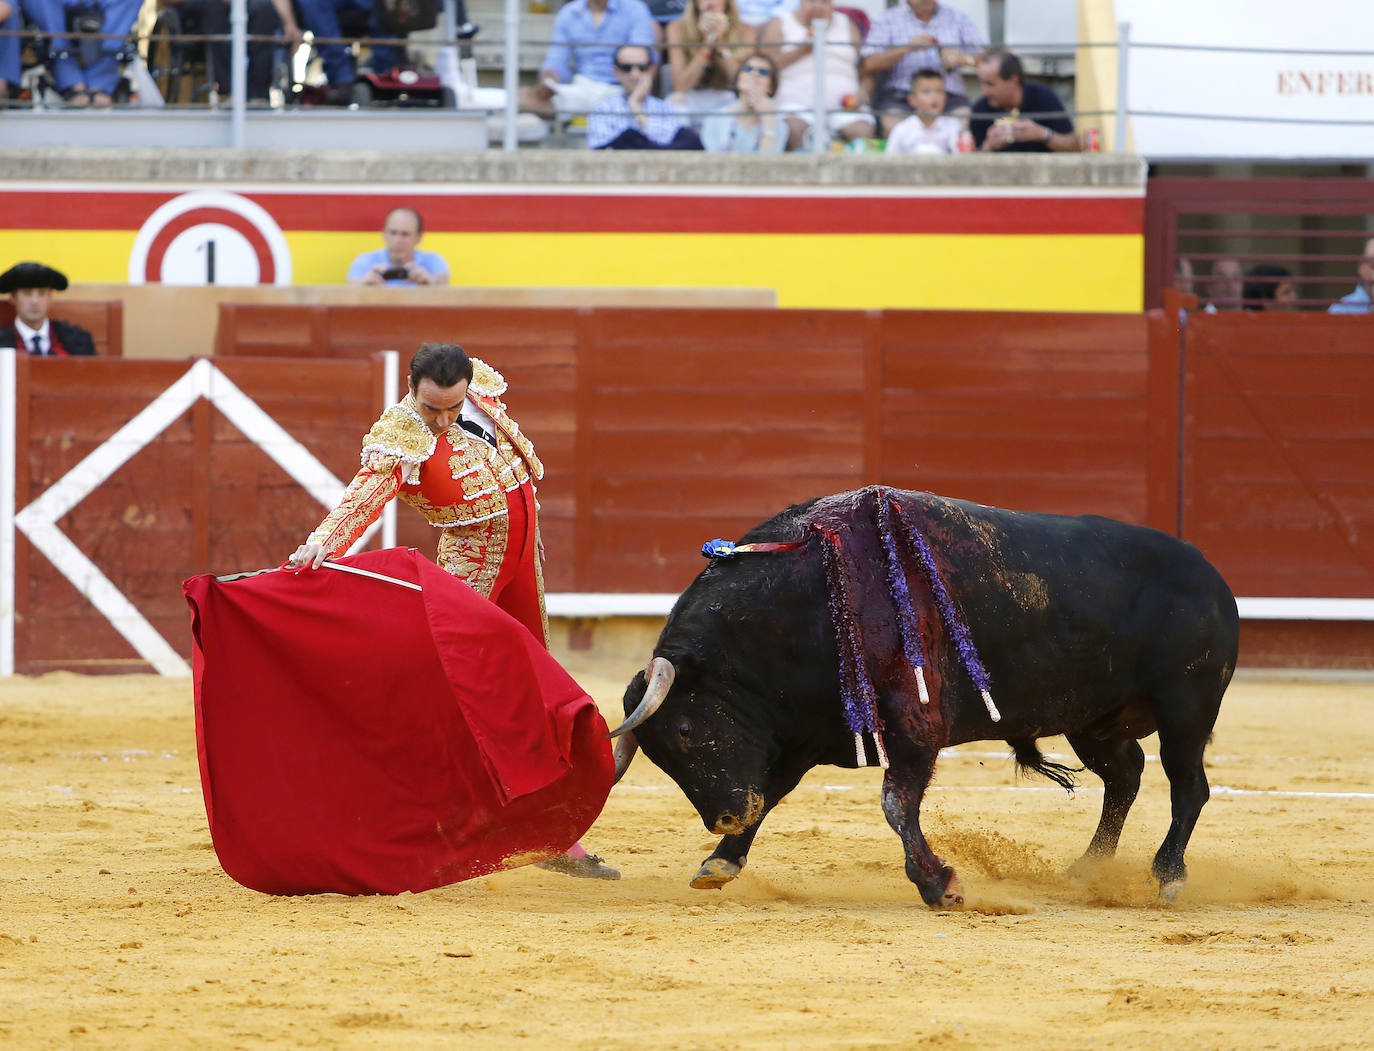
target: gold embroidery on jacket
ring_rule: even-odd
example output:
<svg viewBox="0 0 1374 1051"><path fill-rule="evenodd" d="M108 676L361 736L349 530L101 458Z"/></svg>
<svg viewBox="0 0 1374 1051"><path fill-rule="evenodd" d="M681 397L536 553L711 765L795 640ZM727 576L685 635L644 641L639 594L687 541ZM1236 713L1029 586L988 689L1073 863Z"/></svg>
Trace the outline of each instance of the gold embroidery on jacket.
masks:
<svg viewBox="0 0 1374 1051"><path fill-rule="evenodd" d="M464 581L486 599L490 597L508 547L509 519L503 514L479 525L448 528L441 533L437 553L438 564L448 572Z"/></svg>
<svg viewBox="0 0 1374 1051"><path fill-rule="evenodd" d="M436 437L419 414L411 396L407 395L401 402L388 408L371 428L364 439L362 450L362 461L366 465L380 454L396 458L407 465L406 481L413 484L418 478L418 467L434 453L437 443Z"/></svg>
<svg viewBox="0 0 1374 1051"><path fill-rule="evenodd" d="M496 399L508 389L508 385L502 374L479 358L472 357L473 377L469 387L469 392L479 395L485 398Z"/></svg>
<svg viewBox="0 0 1374 1051"><path fill-rule="evenodd" d="M329 513L308 539L322 543L330 554L343 555L379 515L384 505L398 493L403 462L397 458L376 454L354 477L334 510Z"/></svg>

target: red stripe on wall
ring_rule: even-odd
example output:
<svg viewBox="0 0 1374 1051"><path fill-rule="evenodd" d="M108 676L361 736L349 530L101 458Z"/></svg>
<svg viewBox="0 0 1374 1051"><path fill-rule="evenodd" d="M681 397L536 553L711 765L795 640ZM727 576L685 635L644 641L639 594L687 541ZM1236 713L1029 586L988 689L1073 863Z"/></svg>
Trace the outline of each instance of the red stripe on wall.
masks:
<svg viewBox="0 0 1374 1051"><path fill-rule="evenodd" d="M713 233L984 234L1142 234L1144 198L935 197L701 196L509 194L441 195L406 194L244 194L267 210L284 231L379 231L386 211L397 205L414 206L422 213L427 232ZM176 193L0 192L0 228L136 230L158 206L175 197Z"/></svg>

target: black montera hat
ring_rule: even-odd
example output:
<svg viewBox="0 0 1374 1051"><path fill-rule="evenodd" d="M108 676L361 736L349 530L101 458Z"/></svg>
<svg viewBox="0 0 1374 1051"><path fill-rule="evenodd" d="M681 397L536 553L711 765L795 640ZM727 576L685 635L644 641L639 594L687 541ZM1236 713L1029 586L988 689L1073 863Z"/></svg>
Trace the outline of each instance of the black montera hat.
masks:
<svg viewBox="0 0 1374 1051"><path fill-rule="evenodd" d="M36 262L20 262L0 275L0 294L11 293L20 289L49 288L59 291L67 289L69 280L60 271Z"/></svg>

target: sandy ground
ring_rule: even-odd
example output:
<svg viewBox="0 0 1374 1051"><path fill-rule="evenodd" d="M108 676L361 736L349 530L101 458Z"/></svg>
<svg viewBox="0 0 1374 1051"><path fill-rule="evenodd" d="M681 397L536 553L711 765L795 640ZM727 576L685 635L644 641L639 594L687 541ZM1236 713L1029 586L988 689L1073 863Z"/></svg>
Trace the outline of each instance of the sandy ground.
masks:
<svg viewBox="0 0 1374 1051"><path fill-rule="evenodd" d="M1145 872L1167 826L1167 786L1153 761L1115 862L1086 884L1063 876L1094 828L1102 794L1093 781L1071 798L1046 783L1017 781L1000 745L965 746L943 758L925 816L931 842L962 874L970 907L942 914L925 908L903 874L900 846L877 809L878 771L816 770L768 820L743 877L721 892L692 891L686 883L713 843L677 789L641 756L585 841L625 872L620 883L586 882L526 868L412 897L273 899L239 887L221 872L210 844L198 781L189 680L60 675L0 680L0 1036L5 1047L684 1048L1017 1047L1366 1048L1374 1044L1374 683L1238 678L1223 707L1208 766L1215 792L1191 844L1191 883L1173 907L1157 904ZM609 717L643 655L561 653Z"/></svg>

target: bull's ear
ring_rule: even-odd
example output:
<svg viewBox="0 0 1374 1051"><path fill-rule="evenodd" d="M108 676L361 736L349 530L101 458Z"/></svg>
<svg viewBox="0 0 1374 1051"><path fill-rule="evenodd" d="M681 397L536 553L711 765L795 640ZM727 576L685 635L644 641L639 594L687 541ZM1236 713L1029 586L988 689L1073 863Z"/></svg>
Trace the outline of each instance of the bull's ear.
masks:
<svg viewBox="0 0 1374 1051"><path fill-rule="evenodd" d="M699 671L702 665L701 657L694 651L685 651L681 652L669 652L662 654L673 666L676 671L678 680L688 675L692 675Z"/></svg>

